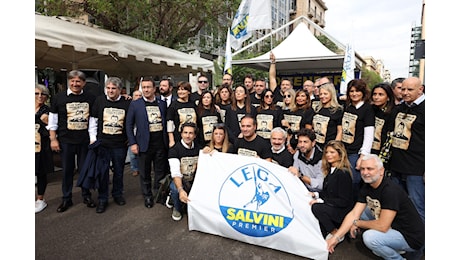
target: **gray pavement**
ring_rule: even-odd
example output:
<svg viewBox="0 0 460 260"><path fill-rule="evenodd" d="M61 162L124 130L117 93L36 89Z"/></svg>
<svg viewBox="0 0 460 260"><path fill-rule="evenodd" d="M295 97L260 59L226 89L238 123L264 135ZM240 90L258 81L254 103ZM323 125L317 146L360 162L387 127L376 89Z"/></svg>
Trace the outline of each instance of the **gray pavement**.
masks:
<svg viewBox="0 0 460 260"><path fill-rule="evenodd" d="M75 187L73 193L73 206L64 213L57 213L56 210L61 202L61 171L57 171L49 175L49 182L45 196L48 206L45 210L35 215L35 259L64 259L68 260L77 259L224 259L303 259L303 257L288 253L264 247L249 244L235 240L196 231L189 231L187 217L178 222L171 219L172 210L160 204L156 204L152 209L145 208L140 190L139 177L132 177L128 164L125 169L125 197L127 204L119 207L111 198L106 213L97 214L94 208L88 208L82 202L80 188ZM335 260L344 259L379 259L370 252L359 238L354 240L346 240L337 246L334 254L330 255L329 259ZM97 192L93 192L93 199L97 200ZM76 182L77 176L75 176L74 187ZM302 239L301 233L298 239Z"/></svg>

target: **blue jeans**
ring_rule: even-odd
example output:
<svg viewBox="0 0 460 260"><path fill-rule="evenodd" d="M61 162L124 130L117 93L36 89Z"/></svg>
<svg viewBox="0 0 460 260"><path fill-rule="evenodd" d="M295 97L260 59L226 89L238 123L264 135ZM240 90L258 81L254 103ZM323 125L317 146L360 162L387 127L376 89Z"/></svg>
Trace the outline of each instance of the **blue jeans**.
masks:
<svg viewBox="0 0 460 260"><path fill-rule="evenodd" d="M424 223L425 223L425 183L423 177L424 176L409 175L407 176L406 177L406 185L409 197L412 201Z"/></svg>
<svg viewBox="0 0 460 260"><path fill-rule="evenodd" d="M363 241L366 246L376 255L385 259L404 259L399 252L401 251L410 252L415 252L416 250L412 249L408 244L402 234L398 230L390 229L386 233L371 229L370 229L363 232ZM365 220L373 220L375 219L367 206L366 209L361 216L360 219Z"/></svg>
<svg viewBox="0 0 460 260"><path fill-rule="evenodd" d="M350 163L350 166L352 171L352 175L353 195L353 201L356 202L359 194L360 185L361 181L361 176L360 171L356 170L357 159L358 160L360 156L360 154L348 154L348 158Z"/></svg>
<svg viewBox="0 0 460 260"><path fill-rule="evenodd" d="M60 153L62 164L63 171L62 184L63 201L72 201L72 197L73 179L76 165L79 171L83 165L87 155L88 151L88 147L89 143L74 144L64 143L60 143L61 153ZM91 197L91 193L89 189L82 188L82 197ZM74 163L77 159L77 165Z"/></svg>
<svg viewBox="0 0 460 260"><path fill-rule="evenodd" d="M124 186L123 179L124 165L127 151L125 146L121 148L102 148L105 152L109 154L113 169L112 194L113 199L114 198L123 196L123 192ZM108 168L102 177L100 181L100 186L98 190L99 194L98 199L100 201L107 202L109 197L109 170Z"/></svg>
<svg viewBox="0 0 460 260"><path fill-rule="evenodd" d="M128 153L130 160L130 167L132 171L138 171L138 156L136 154L132 153L131 149L128 149Z"/></svg>
<svg viewBox="0 0 460 260"><path fill-rule="evenodd" d="M171 181L170 185L171 197L173 200L174 208L180 212L183 213L183 208L186 204L180 201L179 197L179 193L175 184L174 181ZM191 184L187 185L182 181L182 185L185 191L188 193L190 192L190 189L186 187L191 187Z"/></svg>

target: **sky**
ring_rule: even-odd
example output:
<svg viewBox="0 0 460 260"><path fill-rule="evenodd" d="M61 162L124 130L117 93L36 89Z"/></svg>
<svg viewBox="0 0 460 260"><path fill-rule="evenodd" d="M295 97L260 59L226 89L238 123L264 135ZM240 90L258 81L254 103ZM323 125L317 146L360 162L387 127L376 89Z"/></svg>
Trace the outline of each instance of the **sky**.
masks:
<svg viewBox="0 0 460 260"><path fill-rule="evenodd" d="M355 0L324 0L328 9L325 14L325 31L341 43L346 44L350 42L353 44L355 52L362 57L367 56L371 56L376 60L381 59L385 67L391 74L391 79L399 77L407 77L409 72L410 45L411 29L413 25L420 26L423 0L387 0L383 1Z"/></svg>

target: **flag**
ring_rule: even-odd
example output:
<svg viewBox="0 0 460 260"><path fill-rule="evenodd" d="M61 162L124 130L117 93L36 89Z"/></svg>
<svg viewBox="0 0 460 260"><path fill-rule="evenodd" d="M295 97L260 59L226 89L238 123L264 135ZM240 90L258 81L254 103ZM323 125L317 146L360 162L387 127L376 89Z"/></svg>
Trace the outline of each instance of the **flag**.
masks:
<svg viewBox="0 0 460 260"><path fill-rule="evenodd" d="M343 66L342 75L341 74L340 94L342 95L346 94L347 86L347 85L350 81L354 79L355 58L355 53L352 45L347 43L346 47Z"/></svg>
<svg viewBox="0 0 460 260"><path fill-rule="evenodd" d="M250 6L251 0L242 0L233 20L230 33L231 35L231 47L236 50L241 49L242 43L248 39L252 36L251 32L247 29Z"/></svg>
<svg viewBox="0 0 460 260"><path fill-rule="evenodd" d="M187 205L188 211L188 230L195 230L232 239L251 244L270 248L313 259L322 260L328 259L327 245L321 233L319 223L313 214L309 203L312 199L303 183L286 168L259 158L226 153L215 152L211 155L205 154L201 151L198 160L198 166L193 185L189 195L190 201ZM235 255L230 247L227 255Z"/></svg>
<svg viewBox="0 0 460 260"><path fill-rule="evenodd" d="M249 12L248 25L247 29L250 31L262 29L272 29L271 5L271 0L252 0L250 6Z"/></svg>
<svg viewBox="0 0 460 260"><path fill-rule="evenodd" d="M230 29L228 29L226 44L225 60L224 67L224 76L227 72L228 73L232 75L232 59L231 46L230 42L231 40Z"/></svg>

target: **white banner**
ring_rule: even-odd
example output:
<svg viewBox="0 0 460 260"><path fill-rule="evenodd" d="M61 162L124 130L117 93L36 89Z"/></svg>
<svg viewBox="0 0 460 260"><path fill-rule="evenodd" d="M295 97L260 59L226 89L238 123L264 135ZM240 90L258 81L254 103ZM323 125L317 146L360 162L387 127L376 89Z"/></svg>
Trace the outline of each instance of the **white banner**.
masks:
<svg viewBox="0 0 460 260"><path fill-rule="evenodd" d="M305 186L285 168L262 159L225 153L215 153L211 155L200 152L197 171L192 189L189 194L188 213L189 230L195 230L237 240L251 244L270 248L313 259L328 259L327 245L321 234L318 221L312 213L309 203L311 199Z"/></svg>
<svg viewBox="0 0 460 260"><path fill-rule="evenodd" d="M230 32L231 36L231 47L236 50L239 50L241 47L243 42L250 38L252 36L251 31L249 31L247 27L251 0L242 0L233 20L232 23Z"/></svg>
<svg viewBox="0 0 460 260"><path fill-rule="evenodd" d="M346 94L347 86L347 85L350 81L354 79L355 58L355 53L352 45L347 43L344 58L343 68L342 72L340 88L340 94L342 95Z"/></svg>
<svg viewBox="0 0 460 260"><path fill-rule="evenodd" d="M230 41L231 41L230 29L228 29L226 45L225 59L224 68L224 75L227 73L233 75L232 70L232 57Z"/></svg>
<svg viewBox="0 0 460 260"><path fill-rule="evenodd" d="M252 0L251 3L249 12L248 25L247 29L250 31L262 29L272 29L271 5L271 0Z"/></svg>

